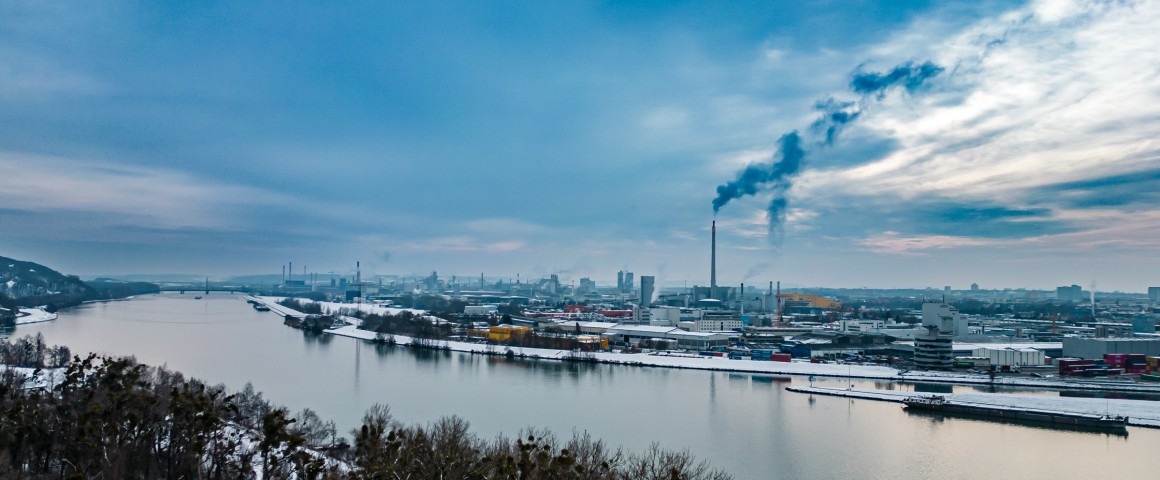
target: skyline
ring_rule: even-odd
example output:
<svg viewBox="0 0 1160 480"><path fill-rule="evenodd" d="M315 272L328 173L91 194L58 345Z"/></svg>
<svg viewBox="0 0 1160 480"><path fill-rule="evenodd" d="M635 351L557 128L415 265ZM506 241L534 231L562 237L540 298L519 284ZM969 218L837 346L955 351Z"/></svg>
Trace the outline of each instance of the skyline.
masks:
<svg viewBox="0 0 1160 480"><path fill-rule="evenodd" d="M223 276L274 273L287 261L337 272L361 260L365 272L405 274L454 271L602 280L619 270L708 285L710 221L718 221L718 283L883 288L936 286L1053 289L1061 284L1136 292L1159 283L1160 209L1160 76L1160 55L1151 42L1160 26L1160 6L1150 2L882 2L847 10L823 3L746 5L537 3L401 5L353 4L317 12L301 5L175 5L0 2L0 223L6 227L0 254L83 275L187 273ZM714 210L720 189L751 167L776 165L788 134L801 137L805 154L781 184L759 185ZM911 87L866 91L856 79L928 62L942 70ZM828 133L820 117L841 128Z"/></svg>

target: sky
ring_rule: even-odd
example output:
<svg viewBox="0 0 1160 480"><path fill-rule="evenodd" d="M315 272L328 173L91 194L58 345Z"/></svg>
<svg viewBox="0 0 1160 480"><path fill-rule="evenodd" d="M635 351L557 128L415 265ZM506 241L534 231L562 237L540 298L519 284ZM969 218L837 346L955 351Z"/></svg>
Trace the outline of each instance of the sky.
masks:
<svg viewBox="0 0 1160 480"><path fill-rule="evenodd" d="M309 2L45 2L0 0L0 253L84 276L177 273L216 276L280 273L287 261L313 272L351 272L358 260L366 273L538 278L555 273L566 283L586 276L608 285L620 270L655 276L661 285L708 284L710 222L718 224L718 279L721 284L852 287L1052 288L1071 284L1137 292L1160 283L1160 88L1160 3L1127 1L557 2L526 1L346 2L321 8ZM721 185L737 193L715 211Z"/></svg>

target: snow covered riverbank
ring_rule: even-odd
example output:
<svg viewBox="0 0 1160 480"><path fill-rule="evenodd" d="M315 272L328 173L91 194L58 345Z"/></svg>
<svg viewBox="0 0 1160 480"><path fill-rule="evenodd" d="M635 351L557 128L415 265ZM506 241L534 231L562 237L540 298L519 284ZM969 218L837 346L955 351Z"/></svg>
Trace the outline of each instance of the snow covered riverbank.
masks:
<svg viewBox="0 0 1160 480"><path fill-rule="evenodd" d="M49 312L41 308L20 308L15 323L17 325L31 324L56 320L58 318L58 314Z"/></svg>
<svg viewBox="0 0 1160 480"><path fill-rule="evenodd" d="M722 357L704 357L685 354L667 354L663 352L647 354L637 354L602 352L584 353L551 349L513 347L454 341L425 341L422 346L476 354L505 355L509 349L515 356L558 361L587 361L612 364L782 375L792 375L871 379L888 381L940 383L1101 391L1122 391L1160 394L1160 385L1127 382L1115 383L1098 383L1047 378L1002 376L992 379L986 375L952 372L904 372L889 366L824 363L812 363L805 361L781 362L746 360L733 360ZM348 308L377 313L396 313L405 309L379 306L331 303L323 302L324 309L334 312ZM364 340L374 340L377 333L349 326L328 330L324 333ZM277 304L278 297L247 297L262 302L273 309L290 310ZM414 339L401 335L393 335L396 345L410 345ZM409 310L414 313L425 314L422 310Z"/></svg>
<svg viewBox="0 0 1160 480"><path fill-rule="evenodd" d="M1130 425L1156 428L1160 428L1160 402L1137 400L1065 397L1039 395L998 394L984 393L954 393L941 395L951 400L972 404L1031 410L1102 415L1106 414L1127 416ZM794 392L896 402L900 403L907 397L915 396L915 392L907 392L887 390L841 389L822 387L790 386L785 389Z"/></svg>
<svg viewBox="0 0 1160 480"><path fill-rule="evenodd" d="M452 341L433 341L428 346L469 353L503 355L510 349L515 356L551 360L575 360L614 364L752 373L873 379L903 382L921 382L1032 387L1067 389L1160 393L1160 386L1143 384L1092 384L1036 378L996 378L993 383L987 376L941 372L902 372L891 367L867 365L816 364L802 361L782 362L744 360L732 360L722 357L704 357L683 355L610 353L606 352L585 353L548 349L512 347ZM365 340L374 340L377 333L350 326L325 331L329 334ZM393 335L396 345L409 345L414 341L409 336Z"/></svg>

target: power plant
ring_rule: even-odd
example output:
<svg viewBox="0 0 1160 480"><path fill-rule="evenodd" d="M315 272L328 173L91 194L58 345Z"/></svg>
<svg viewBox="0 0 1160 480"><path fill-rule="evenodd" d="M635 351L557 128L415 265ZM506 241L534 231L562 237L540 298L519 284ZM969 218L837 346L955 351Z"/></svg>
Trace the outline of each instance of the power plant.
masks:
<svg viewBox="0 0 1160 480"><path fill-rule="evenodd" d="M716 234L715 219L712 223L711 259L710 298L718 300L716 276Z"/></svg>

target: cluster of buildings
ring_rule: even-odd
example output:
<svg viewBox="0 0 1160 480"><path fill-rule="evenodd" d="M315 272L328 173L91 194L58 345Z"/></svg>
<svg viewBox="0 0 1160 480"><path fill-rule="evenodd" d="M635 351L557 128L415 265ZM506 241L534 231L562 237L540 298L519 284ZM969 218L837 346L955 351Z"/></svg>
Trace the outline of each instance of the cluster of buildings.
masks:
<svg viewBox="0 0 1160 480"><path fill-rule="evenodd" d="M1148 288L1148 303L1128 299L1097 305L1096 296L1077 285L1057 287L1054 300L1068 306L1090 302L1090 312L1046 318L1038 314L963 315L948 299L1009 302L1018 307L1049 300L1050 292L1027 291L1013 301L1012 291L981 290L976 283L967 290L918 291L926 299L940 293L941 301L923 300L920 308L900 318L865 315L865 311L846 308L833 296L805 293L784 293L770 281L767 288L717 285L716 275L716 228L713 224L709 284L661 291L654 276L618 271L616 285L603 287L587 276L565 285L555 273L538 279L514 278L443 278L434 272L421 279L380 275L365 282L356 266L356 273L319 282L316 274L295 279L284 271L281 289L287 292L304 289L349 300L398 303L431 297L461 304L463 317L473 322L475 338L496 341L531 331L582 340L587 347L686 350L778 351L805 358L901 360L919 369L1042 366L1059 357L1098 358L1107 353L1156 355L1160 346L1155 305L1160 302L1160 287Z"/></svg>

